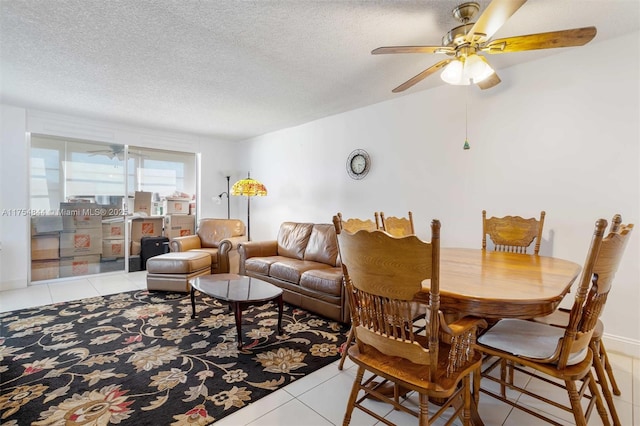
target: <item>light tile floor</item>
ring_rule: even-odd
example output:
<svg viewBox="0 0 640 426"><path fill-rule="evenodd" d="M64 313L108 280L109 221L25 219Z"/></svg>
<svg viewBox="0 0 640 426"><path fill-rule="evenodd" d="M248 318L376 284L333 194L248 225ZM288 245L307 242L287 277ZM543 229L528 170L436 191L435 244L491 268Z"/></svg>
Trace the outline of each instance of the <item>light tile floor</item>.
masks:
<svg viewBox="0 0 640 426"><path fill-rule="evenodd" d="M337 361L265 397L216 423L221 426L238 426L242 425L261 426L315 426L341 425L345 406L355 374L355 366L347 360L343 371L338 370ZM24 289L0 291L0 312L9 311L47 304L146 288L146 270L127 274L118 272L35 284ZM623 426L640 426L640 360L614 353L609 354L622 395L615 398L617 409ZM541 423L538 419L482 394L479 412L486 426L518 426L537 425ZM410 416L390 409L383 404L369 401L369 408L379 413L384 413L386 418L399 425L416 425L418 420ZM513 392L510 397L517 398L535 408L557 416L559 424L573 425L571 414L541 406L527 397ZM560 400L567 397L553 386L531 381L527 386L538 391L542 388L549 398ZM356 409L352 418L352 425L377 425L382 424ZM594 412L588 425L602 425L600 418ZM415 403L413 396L407 403ZM436 425L445 424L439 420Z"/></svg>

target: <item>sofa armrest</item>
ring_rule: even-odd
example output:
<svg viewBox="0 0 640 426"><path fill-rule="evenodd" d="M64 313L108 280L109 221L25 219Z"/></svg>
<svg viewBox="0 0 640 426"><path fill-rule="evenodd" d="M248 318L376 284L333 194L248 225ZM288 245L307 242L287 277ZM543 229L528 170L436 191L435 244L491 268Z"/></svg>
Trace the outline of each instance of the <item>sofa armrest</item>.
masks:
<svg viewBox="0 0 640 426"><path fill-rule="evenodd" d="M176 237L171 240L170 245L172 252L182 252L194 249L201 249L201 241L198 235L190 235L188 236Z"/></svg>
<svg viewBox="0 0 640 426"><path fill-rule="evenodd" d="M239 245L243 243L247 242L247 237L245 234L244 236L230 237L220 242L219 247L219 253L225 254L234 249L238 249Z"/></svg>
<svg viewBox="0 0 640 426"><path fill-rule="evenodd" d="M237 250L240 244L247 241L247 235L235 237L230 237L226 239L221 241L218 247L218 267L221 272L226 273L231 272L231 263L230 254L233 250ZM236 254L234 264L237 263L238 256Z"/></svg>
<svg viewBox="0 0 640 426"><path fill-rule="evenodd" d="M278 253L278 247L277 240L271 240L267 241L250 241L239 243L238 250L240 257L239 266L240 274L245 276L245 261L252 257L257 257L276 256Z"/></svg>

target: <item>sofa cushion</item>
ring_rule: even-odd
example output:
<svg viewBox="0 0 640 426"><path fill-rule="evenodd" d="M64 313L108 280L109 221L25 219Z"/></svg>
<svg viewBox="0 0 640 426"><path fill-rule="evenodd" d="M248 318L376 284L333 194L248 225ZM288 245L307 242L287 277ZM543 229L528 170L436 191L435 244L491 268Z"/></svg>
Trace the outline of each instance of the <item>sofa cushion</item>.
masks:
<svg viewBox="0 0 640 426"><path fill-rule="evenodd" d="M245 235L245 225L241 220L235 219L202 219L199 224L197 234L200 238L202 247L218 247L221 241L233 237Z"/></svg>
<svg viewBox="0 0 640 426"><path fill-rule="evenodd" d="M273 263L270 268L269 275L274 278L293 283L299 283L301 275L305 272L313 269L324 268L328 268L331 266L324 264L310 261L291 259L284 259L284 260Z"/></svg>
<svg viewBox="0 0 640 426"><path fill-rule="evenodd" d="M174 252L162 254L148 259L146 266L148 274L188 274L201 271L205 269L209 271L211 263L211 258L208 254L191 251L189 252Z"/></svg>
<svg viewBox="0 0 640 426"><path fill-rule="evenodd" d="M278 255L301 260L304 258L304 254L308 243L313 226L311 223L305 223L285 222L280 225L277 239L278 245Z"/></svg>
<svg viewBox="0 0 640 426"><path fill-rule="evenodd" d="M281 256L269 256L267 257L252 257L245 260L245 270L248 272L253 272L264 275L269 275L271 265L274 263L287 260L288 258Z"/></svg>
<svg viewBox="0 0 640 426"><path fill-rule="evenodd" d="M330 294L336 296L340 296L342 293L343 279L343 272L341 267L336 267L334 268L327 268L308 270L303 273L300 279L300 287L311 290L316 292Z"/></svg>
<svg viewBox="0 0 640 426"><path fill-rule="evenodd" d="M202 248L198 249L193 249L183 253L195 252L193 253L206 253L210 255L211 259L211 264L213 265L217 265L218 263L218 249L216 248Z"/></svg>
<svg viewBox="0 0 640 426"><path fill-rule="evenodd" d="M305 260L313 261L327 264L331 266L339 266L336 264L338 253L337 239L334 224L315 224L312 229L308 243L304 255Z"/></svg>

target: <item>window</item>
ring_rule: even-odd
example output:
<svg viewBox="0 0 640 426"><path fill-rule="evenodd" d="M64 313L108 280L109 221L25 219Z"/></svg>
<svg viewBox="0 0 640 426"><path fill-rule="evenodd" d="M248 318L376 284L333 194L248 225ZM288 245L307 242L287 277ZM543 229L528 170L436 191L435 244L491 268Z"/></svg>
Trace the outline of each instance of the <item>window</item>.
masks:
<svg viewBox="0 0 640 426"><path fill-rule="evenodd" d="M31 171L30 206L34 216L32 223L32 281L125 269L124 246L129 243L123 238L127 233L103 236L103 228L117 229L118 223L125 230L125 213L132 213L134 195L136 191L152 192L155 206L161 206L161 198L176 196L192 198L196 190L196 154L178 152L41 135L32 135L30 157ZM78 218L65 217L69 210L81 204L69 205L69 203L92 203L97 209L77 209L90 216L97 214L100 218L88 217L83 221ZM151 209L151 214L161 214L159 209ZM79 240L85 246L77 246ZM86 267L75 267L82 264Z"/></svg>

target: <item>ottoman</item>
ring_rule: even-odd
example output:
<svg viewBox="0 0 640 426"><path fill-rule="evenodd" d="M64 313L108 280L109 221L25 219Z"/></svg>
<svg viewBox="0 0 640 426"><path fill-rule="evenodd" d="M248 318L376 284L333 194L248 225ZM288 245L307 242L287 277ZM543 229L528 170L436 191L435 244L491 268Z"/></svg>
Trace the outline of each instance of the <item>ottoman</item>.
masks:
<svg viewBox="0 0 640 426"><path fill-rule="evenodd" d="M147 286L148 290L172 291L181 292L189 292L190 288L189 279L204 275L209 275L211 272L211 257L208 253L198 252L172 252L148 258L146 267L147 271Z"/></svg>

